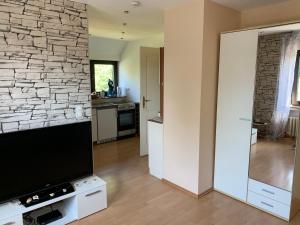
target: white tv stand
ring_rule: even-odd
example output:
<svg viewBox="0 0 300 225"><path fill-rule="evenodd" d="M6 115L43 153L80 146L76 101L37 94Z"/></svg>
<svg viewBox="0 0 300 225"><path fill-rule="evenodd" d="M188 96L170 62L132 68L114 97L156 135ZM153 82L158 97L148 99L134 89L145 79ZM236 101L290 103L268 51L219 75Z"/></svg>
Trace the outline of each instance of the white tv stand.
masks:
<svg viewBox="0 0 300 225"><path fill-rule="evenodd" d="M40 215L47 213L54 209L58 209L63 214L63 218L50 224L53 225L62 225L81 219L106 208L107 208L107 199L106 182L96 176L92 176L87 178L76 181L72 183L74 187L75 192L41 203L27 208L20 204L19 200L14 201L10 202L0 205L0 225L25 225L29 224L23 217L30 215L31 218L35 218Z"/></svg>

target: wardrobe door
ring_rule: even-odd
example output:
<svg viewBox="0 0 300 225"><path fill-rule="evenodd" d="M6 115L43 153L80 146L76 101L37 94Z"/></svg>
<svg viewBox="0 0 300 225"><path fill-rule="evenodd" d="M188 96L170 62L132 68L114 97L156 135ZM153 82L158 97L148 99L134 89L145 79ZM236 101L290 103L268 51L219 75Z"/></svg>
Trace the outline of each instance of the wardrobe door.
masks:
<svg viewBox="0 0 300 225"><path fill-rule="evenodd" d="M250 30L248 31L234 32L221 35L220 59L219 74L218 99L217 117L216 138L215 167L214 186L216 190L224 193L242 201L246 201L248 177L250 148L251 137L252 115L254 88L255 83L256 65L258 37L258 30Z"/></svg>

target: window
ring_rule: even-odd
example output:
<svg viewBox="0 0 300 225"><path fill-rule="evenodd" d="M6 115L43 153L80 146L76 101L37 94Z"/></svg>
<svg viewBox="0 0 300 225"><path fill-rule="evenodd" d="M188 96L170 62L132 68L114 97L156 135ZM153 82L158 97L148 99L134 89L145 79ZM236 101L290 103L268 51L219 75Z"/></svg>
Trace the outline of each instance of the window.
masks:
<svg viewBox="0 0 300 225"><path fill-rule="evenodd" d="M300 50L298 50L297 55L295 69L295 75L293 87L292 98L292 105L297 106L299 106L300 104Z"/></svg>
<svg viewBox="0 0 300 225"><path fill-rule="evenodd" d="M92 60L90 61L91 71L91 86L92 92L97 91L95 92L108 91L108 81L111 80L114 82L114 87L118 86L118 62L114 61L106 61Z"/></svg>

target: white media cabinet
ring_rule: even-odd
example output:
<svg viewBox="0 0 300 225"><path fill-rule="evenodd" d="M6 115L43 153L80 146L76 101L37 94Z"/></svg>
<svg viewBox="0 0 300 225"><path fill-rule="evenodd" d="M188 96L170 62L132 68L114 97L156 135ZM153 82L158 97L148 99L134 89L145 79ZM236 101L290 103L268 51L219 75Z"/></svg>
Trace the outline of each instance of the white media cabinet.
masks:
<svg viewBox="0 0 300 225"><path fill-rule="evenodd" d="M35 205L27 208L20 204L19 200L13 201L0 205L0 225L26 225L28 224L24 218L30 214L30 217L35 218L46 213L50 212L54 209L58 209L63 214L63 218L52 223L49 224L54 225L63 225L81 219L104 209L107 208L107 199L106 182L96 176L92 176L87 178L76 181L72 183L74 187L75 191L69 194Z"/></svg>

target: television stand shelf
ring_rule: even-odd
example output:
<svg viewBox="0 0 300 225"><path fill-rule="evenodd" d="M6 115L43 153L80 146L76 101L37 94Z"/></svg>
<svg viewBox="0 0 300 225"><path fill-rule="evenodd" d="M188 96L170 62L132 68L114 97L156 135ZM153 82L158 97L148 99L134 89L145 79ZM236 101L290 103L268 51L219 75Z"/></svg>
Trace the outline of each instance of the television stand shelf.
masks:
<svg viewBox="0 0 300 225"><path fill-rule="evenodd" d="M71 193L59 197L27 208L21 204L19 200L12 201L4 204L0 205L0 225L26 225L31 223L27 222L32 219L35 219L39 216L49 212L52 210L58 209L63 214L63 218L49 224L54 225L61 225L69 223L83 218L97 212L107 208L107 199L106 182L96 176L85 178L72 183L74 187L75 191Z"/></svg>

